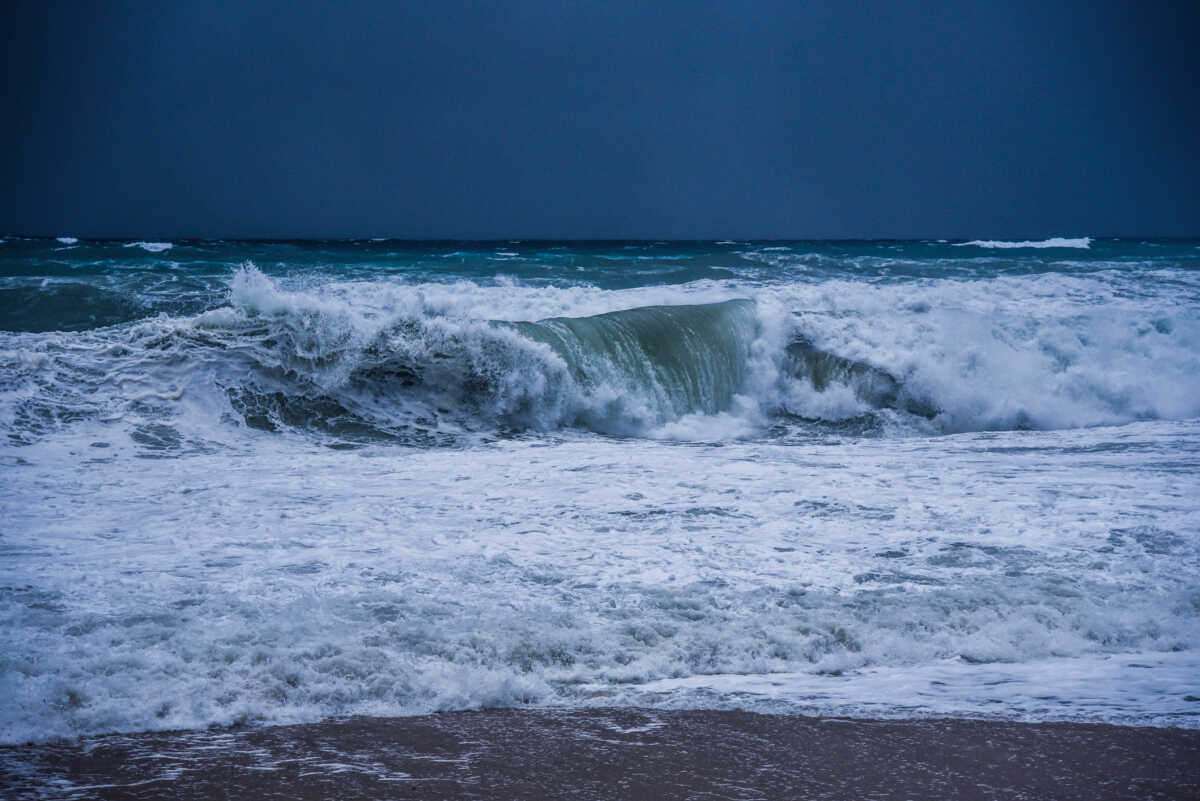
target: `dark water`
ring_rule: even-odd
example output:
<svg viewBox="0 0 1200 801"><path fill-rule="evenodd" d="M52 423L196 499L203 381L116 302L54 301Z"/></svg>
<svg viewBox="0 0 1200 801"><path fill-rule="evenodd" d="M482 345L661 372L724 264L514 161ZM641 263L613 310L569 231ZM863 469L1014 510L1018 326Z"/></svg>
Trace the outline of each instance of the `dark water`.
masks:
<svg viewBox="0 0 1200 801"><path fill-rule="evenodd" d="M844 279L874 283L946 278L962 279L1120 270L1142 274L1158 270L1193 272L1200 268L1200 243L1186 240L1058 240L1072 247L1052 247L1056 240L1034 243L1039 247L1001 247L1017 243L988 242L986 247L960 242L918 241L825 242L411 242L394 240L242 242L213 241L149 242L9 238L0 243L0 317L9 331L81 330L134 320L157 313L194 314L224 304L231 270L249 261L271 278L382 279L418 284L427 281L493 281L499 275L531 285L568 287L582 284L608 290L709 281L777 282L784 279L811 282Z"/></svg>

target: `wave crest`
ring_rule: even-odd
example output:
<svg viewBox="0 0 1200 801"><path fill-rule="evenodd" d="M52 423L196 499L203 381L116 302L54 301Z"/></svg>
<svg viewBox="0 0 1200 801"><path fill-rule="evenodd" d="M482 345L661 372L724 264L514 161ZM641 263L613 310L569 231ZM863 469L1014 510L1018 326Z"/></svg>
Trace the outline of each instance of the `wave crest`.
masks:
<svg viewBox="0 0 1200 801"><path fill-rule="evenodd" d="M1008 249L1031 248L1037 249L1058 248L1089 249L1093 240L1089 237L1071 238L1054 237L1046 240L1034 241L974 240L955 244L954 246L961 247L971 246L992 249Z"/></svg>
<svg viewBox="0 0 1200 801"><path fill-rule="evenodd" d="M255 430L308 432L340 439L382 439L422 445L456 442L461 436L575 429L618 435L713 441L746 437L921 434L1020 428L1067 428L1200 416L1200 368L1195 349L1200 325L1191 311L1131 302L1127 309L1076 295L1094 278L1033 278L1003 283L938 283L921 287L830 283L702 303L646 305L588 315L519 320L517 307L493 305L501 321L476 317L484 299L523 293L520 308L554 308L560 296L525 287L464 285L457 306L446 286L363 285L285 289L249 264L231 277L228 304L193 317L159 318L76 334L18 335L0 367L7 391L3 411L12 436L23 441L79 420L125 420L134 433L168 424L179 434L152 438L173 448L223 435L231 419ZM613 292L584 297L585 308L626 299ZM1053 302L1031 311L1030 281Z"/></svg>

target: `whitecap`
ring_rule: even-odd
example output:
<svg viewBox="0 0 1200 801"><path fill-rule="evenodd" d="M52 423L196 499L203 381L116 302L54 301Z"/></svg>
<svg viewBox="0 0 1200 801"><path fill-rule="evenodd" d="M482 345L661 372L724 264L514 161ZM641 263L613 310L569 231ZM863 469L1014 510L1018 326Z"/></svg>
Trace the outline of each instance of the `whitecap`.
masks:
<svg viewBox="0 0 1200 801"><path fill-rule="evenodd" d="M57 241L63 244L71 245L78 243L78 238L71 236L60 236L62 237L57 237Z"/></svg>
<svg viewBox="0 0 1200 801"><path fill-rule="evenodd" d="M154 253L163 252L170 249L174 246L171 242L150 242L140 241L138 242L125 243L124 247L139 247L149 252Z"/></svg>
<svg viewBox="0 0 1200 801"><path fill-rule="evenodd" d="M1038 248L1065 248L1088 249L1092 241L1091 237L1071 238L1054 237L1049 239L1038 241L1030 241L974 240L957 244L953 246L970 246L994 249Z"/></svg>

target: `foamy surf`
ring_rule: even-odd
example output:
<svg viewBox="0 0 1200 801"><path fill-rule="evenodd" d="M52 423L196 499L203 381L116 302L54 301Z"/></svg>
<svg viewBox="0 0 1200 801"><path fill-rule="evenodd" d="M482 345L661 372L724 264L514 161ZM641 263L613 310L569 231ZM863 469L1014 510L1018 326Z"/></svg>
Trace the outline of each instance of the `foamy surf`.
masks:
<svg viewBox="0 0 1200 801"><path fill-rule="evenodd" d="M122 243L95 242L64 252L56 241L12 240L0 251L0 429L0 516L0 741L378 716L503 706L731 708L899 718L934 714L1196 726L1187 673L1194 670L1200 506L1191 490L1200 449L1200 272L1193 243L1096 243L1065 258L1053 249L1011 249L1004 257L932 243L793 243L770 253L752 243L504 244L506 275L492 273L496 243L180 243L169 261L130 258Z"/></svg>

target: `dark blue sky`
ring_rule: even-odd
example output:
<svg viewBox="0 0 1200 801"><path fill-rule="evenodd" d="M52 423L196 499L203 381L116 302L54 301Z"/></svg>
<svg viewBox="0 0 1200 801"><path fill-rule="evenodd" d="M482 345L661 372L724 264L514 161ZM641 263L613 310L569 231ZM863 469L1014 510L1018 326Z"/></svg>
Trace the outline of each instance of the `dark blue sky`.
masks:
<svg viewBox="0 0 1200 801"><path fill-rule="evenodd" d="M0 232L88 236L594 238L1040 237L1054 235L1200 235L1200 3L1068 2L703 2L439 2L421 3L10 3L1 31L4 120L0 167Z"/></svg>

